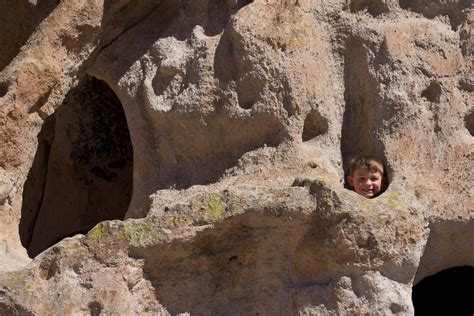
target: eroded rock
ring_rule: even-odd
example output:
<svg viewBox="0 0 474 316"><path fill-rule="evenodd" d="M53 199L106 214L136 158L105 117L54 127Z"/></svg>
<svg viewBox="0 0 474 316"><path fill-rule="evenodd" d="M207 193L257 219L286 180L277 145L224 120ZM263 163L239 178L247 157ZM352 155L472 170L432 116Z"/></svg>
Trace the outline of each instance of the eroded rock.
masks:
<svg viewBox="0 0 474 316"><path fill-rule="evenodd" d="M473 164L472 9L466 1L246 1L106 1L22 2L8 8L10 13L32 16L11 46L0 49L0 215L0 313L17 314L307 314L348 313L413 314L412 286L428 276L456 266L474 266L471 237L473 218L472 168ZM386 167L390 187L378 198L369 201L344 187L350 157L360 154L378 155ZM3 10L0 19L8 19ZM0 41L8 41L9 32Z"/></svg>

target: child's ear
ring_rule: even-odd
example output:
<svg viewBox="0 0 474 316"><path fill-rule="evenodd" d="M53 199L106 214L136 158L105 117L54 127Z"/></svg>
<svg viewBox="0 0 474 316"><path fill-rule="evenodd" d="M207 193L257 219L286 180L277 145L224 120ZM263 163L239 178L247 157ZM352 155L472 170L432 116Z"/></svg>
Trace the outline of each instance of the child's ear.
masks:
<svg viewBox="0 0 474 316"><path fill-rule="evenodd" d="M347 181L350 186L353 187L353 177L350 175L347 176Z"/></svg>

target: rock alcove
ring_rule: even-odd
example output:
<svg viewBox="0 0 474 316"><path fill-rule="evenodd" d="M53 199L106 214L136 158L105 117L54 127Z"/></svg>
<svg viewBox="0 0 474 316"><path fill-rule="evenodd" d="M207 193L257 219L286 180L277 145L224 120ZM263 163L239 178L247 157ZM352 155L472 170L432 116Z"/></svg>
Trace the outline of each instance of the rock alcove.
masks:
<svg viewBox="0 0 474 316"><path fill-rule="evenodd" d="M346 62L344 68L344 83L345 89L344 93L345 105L343 117L341 139L341 154L343 163L344 177L343 181L346 188L351 189L347 179L349 172L349 163L352 158L361 155L371 156L381 160L384 166L385 176L390 177L390 172L385 155L385 146L380 132L383 128L385 118L387 111L379 91L377 82L372 69L368 62L373 54L370 49L368 43L364 43L360 38L355 37L349 41L345 57ZM388 189L388 180L384 190Z"/></svg>
<svg viewBox="0 0 474 316"><path fill-rule="evenodd" d="M474 281L474 255L471 248L474 240L472 223L461 221L438 221L430 224L430 234L415 277L412 298L416 314L423 315L442 311L459 315L472 315L474 308L471 289Z"/></svg>
<svg viewBox="0 0 474 316"><path fill-rule="evenodd" d="M66 237L79 233L85 233L100 221L111 219L123 219L129 204L132 192L132 146L122 105L114 93L106 83L91 77L87 77L67 95L62 105L46 120L38 137L38 149L26 182L23 197L22 216L20 224L21 242L32 258L53 244Z"/></svg>
<svg viewBox="0 0 474 316"><path fill-rule="evenodd" d="M302 137L303 142L307 142L315 138L320 135L322 135L328 131L328 123L326 119L318 112L313 109L306 117L304 123Z"/></svg>
<svg viewBox="0 0 474 316"><path fill-rule="evenodd" d="M415 311L415 315L425 315L442 313L462 315L472 315L474 312L474 304L472 300L472 285L474 281L474 267L470 266L459 266L450 268L439 272L433 275L427 277L422 280L413 287L412 297Z"/></svg>

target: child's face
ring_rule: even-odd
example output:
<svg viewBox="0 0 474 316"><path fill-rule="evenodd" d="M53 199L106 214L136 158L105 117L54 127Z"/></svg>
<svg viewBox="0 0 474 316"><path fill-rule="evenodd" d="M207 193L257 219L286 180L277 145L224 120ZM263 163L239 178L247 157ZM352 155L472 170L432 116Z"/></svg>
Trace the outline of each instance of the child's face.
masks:
<svg viewBox="0 0 474 316"><path fill-rule="evenodd" d="M381 190L382 184L382 177L381 173L377 171L375 172L369 170L364 168L360 168L355 170L352 176L348 176L348 181L352 186L354 188L355 192L367 198L372 198L376 196Z"/></svg>

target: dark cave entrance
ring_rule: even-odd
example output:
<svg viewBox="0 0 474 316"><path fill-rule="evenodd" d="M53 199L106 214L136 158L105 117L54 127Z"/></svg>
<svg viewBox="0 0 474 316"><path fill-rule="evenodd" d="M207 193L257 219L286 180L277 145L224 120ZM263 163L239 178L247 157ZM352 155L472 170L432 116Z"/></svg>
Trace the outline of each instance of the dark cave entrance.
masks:
<svg viewBox="0 0 474 316"><path fill-rule="evenodd" d="M435 274L424 278L413 287L412 298L414 306L415 315L439 315L443 314L450 315L467 315L472 316L474 313L474 267L468 266L459 266L443 270Z"/></svg>
<svg viewBox="0 0 474 316"><path fill-rule="evenodd" d="M106 83L91 77L85 77L78 86L69 92L61 106L46 120L38 137L38 149L31 169L26 180L23 195L22 215L19 228L21 241L31 257L35 256L62 239L80 233L85 233L100 221L114 219L123 219L128 208L132 193L133 151L125 115L119 99Z"/></svg>

